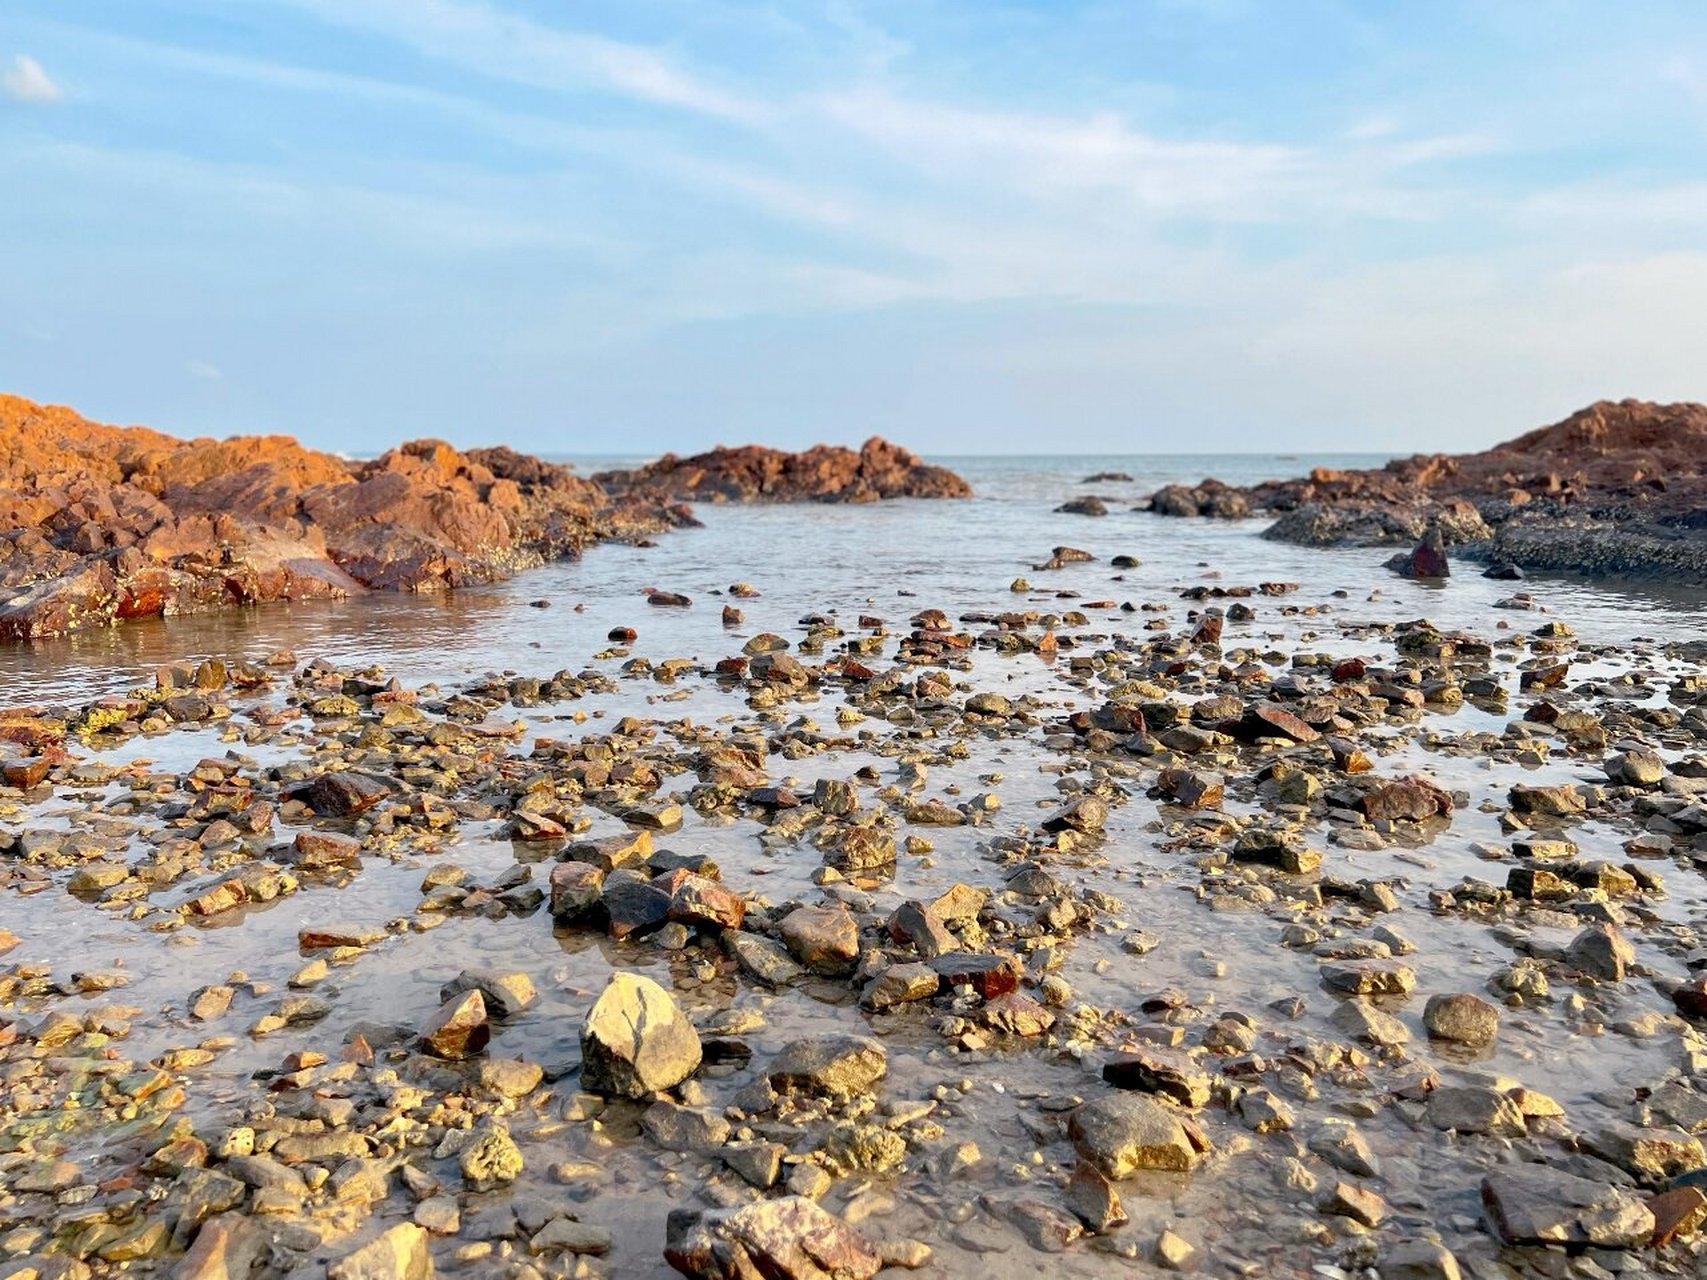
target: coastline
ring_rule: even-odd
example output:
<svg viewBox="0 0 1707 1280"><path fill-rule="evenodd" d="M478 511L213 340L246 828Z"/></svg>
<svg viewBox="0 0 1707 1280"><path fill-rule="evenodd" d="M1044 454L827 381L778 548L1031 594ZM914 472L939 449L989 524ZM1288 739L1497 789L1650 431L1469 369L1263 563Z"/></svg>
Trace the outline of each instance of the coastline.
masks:
<svg viewBox="0 0 1707 1280"><path fill-rule="evenodd" d="M823 446L796 455L755 447L717 450L685 460L669 456L631 475L612 475L610 486L502 446L460 452L441 441L412 441L364 463L306 449L289 437L178 440L154 431L94 424L65 409L0 395L0 590L0 642L45 637L152 616L199 612L266 601L341 597L369 590L425 592L493 582L601 542L642 542L657 533L695 523L688 501L868 501L897 496L965 497L971 490L957 477L875 437L859 451Z"/></svg>
<svg viewBox="0 0 1707 1280"><path fill-rule="evenodd" d="M1693 1244L1663 1240L1659 1214L1696 1136L1672 1132L1707 1088L1697 986L1704 782L1699 646L1676 644L1680 604L1641 640L1628 601L1543 582L1529 612L1497 612L1499 583L1375 587L1361 553L1286 550L1239 524L1060 513L1062 463L1050 475L972 471L984 501L705 506L708 536L602 546L600 556L420 602L387 592L311 607L300 648L211 612L161 637L197 651L151 664L141 686L0 715L0 1039L17 1089L0 1107L0 1170L18 1187L10 1222L42 1265L140 1263L211 1278L265 1246L284 1272L482 1268L520 1260L540 1272L677 1270L723 1280L716 1250L740 1240L790 1280L789 1243L810 1232L867 1275L888 1264L1013 1280L1043 1264L1086 1278L1166 1253L1214 1272L1338 1266L1348 1248L1402 1263L1425 1222L1463 1267L1503 1266L1529 1248L1526 1224L1655 1266L1686 1264ZM1497 1214L1438 1219L1425 1206L1487 1196ZM413 627L420 662L393 663Z"/></svg>
<svg viewBox="0 0 1707 1280"><path fill-rule="evenodd" d="M9 789L0 920L22 1019L8 1062L83 1061L42 1030L121 998L140 1011L91 1050L117 1053L113 1079L167 1079L139 1101L105 1086L79 1093L79 1129L32 1135L8 1167L19 1186L108 1184L118 1168L148 1193L134 1204L106 1193L51 1238L59 1255L224 1262L282 1223L296 1263L337 1262L372 1246L477 1263L507 1240L544 1258L606 1257L639 1268L666 1252L705 1277L705 1240L811 1229L876 1262L908 1258L953 1275L1002 1241L1002 1277L1049 1257L1146 1256L1166 1230L1194 1251L1271 1267L1340 1256L1347 1209L1403 1225L1420 1199L1488 1193L1511 1214L1584 1196L1633 1225L1599 1244L1645 1252L1644 1197L1665 1182L1629 1156L1564 1154L1574 1135L1619 1124L1610 1075L1583 1063L1585 1025L1649 1021L1668 1030L1627 1040L1618 1063L1662 1074L1701 1034L1674 1012L1692 999L1667 901L1694 904L1699 738L1617 691L1633 671L1655 672L1651 695L1687 696L1693 660L1652 646L1583 643L1555 618L1484 636L1408 621L1405 601L1337 620L1320 589L1265 594L1235 577L1214 605L1189 588L1130 616L1085 591L1115 566L1087 562L998 611L951 616L930 601L890 599L887 622L839 592L808 617L764 594L739 601L752 616L699 659L658 643L581 639L583 663L421 684L369 666L255 652L163 668L150 690L0 723ZM613 990L679 1030L638 1087L595 1066L601 1003ZM1277 1170L1318 1185L1290 1211L1313 1244L1277 1238L1271 1224L1205 1232L1272 1198ZM1465 1262L1506 1256L1502 1229L1453 1224L1442 1239ZM1489 1153L1513 1134L1539 1154L1536 1187L1503 1182ZM40 1075L4 1124L25 1133L63 1097ZM206 1185L232 1190L236 1206L201 1220L177 1206ZM122 963L90 964L62 923L75 920ZM1255 682L1241 655L1278 645L1274 681ZM23 1191L22 1222L59 1222L39 1191ZM1136 1117L1163 1136L1137 1155L1121 1135ZM1678 830L1663 842L1642 824L1662 802ZM1366 1155L1322 1154L1326 1133ZM1596 1230L1565 1213L1566 1240ZM1458 1135L1419 1151L1416 1132Z"/></svg>
<svg viewBox="0 0 1707 1280"><path fill-rule="evenodd" d="M1200 486L1173 485L1153 496L1147 509L1166 516L1272 517L1265 538L1309 546L1410 546L1437 531L1443 546L1454 554L1492 566L1566 572L1609 581L1632 577L1687 586L1707 585L1707 406L1601 401L1563 420L1478 454L1414 455L1371 470L1316 470L1306 477L1241 486L1206 479Z"/></svg>

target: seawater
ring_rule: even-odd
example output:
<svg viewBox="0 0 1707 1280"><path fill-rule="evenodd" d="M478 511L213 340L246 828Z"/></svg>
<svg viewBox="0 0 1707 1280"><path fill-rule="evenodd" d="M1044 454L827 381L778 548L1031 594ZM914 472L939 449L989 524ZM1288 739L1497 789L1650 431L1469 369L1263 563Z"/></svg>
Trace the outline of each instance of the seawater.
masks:
<svg viewBox="0 0 1707 1280"><path fill-rule="evenodd" d="M1526 615L1496 613L1494 603L1522 589L1592 643L1707 638L1707 593L1629 583L1542 578L1519 584L1487 581L1473 564L1445 584L1405 582L1381 569L1388 549L1304 549L1262 540L1266 520L1219 521L1157 517L1136 509L1160 485L1215 476L1234 484L1302 474L1310 468L1379 466L1383 456L1247 454L937 458L972 483L976 497L963 501L904 500L867 504L697 505L704 528L660 534L655 547L601 546L494 586L420 595L373 593L345 601L289 603L136 623L0 650L0 705L68 702L134 687L163 662L208 656L256 658L287 647L302 657L380 664L407 681L459 681L494 669L539 673L582 666L612 626L635 626L646 656L714 659L734 650L719 620L720 594L737 581L751 582L762 598L739 603L754 630L786 631L808 611L874 612L897 624L918 607L939 607L950 613L1023 607L1009 584L1025 576L1042 596L1070 590L1084 599L1171 600L1189 586L1298 582L1302 601L1347 592L1341 615L1371 620L1427 616L1441 626L1486 628L1502 617L1518 626ZM1032 569L1063 543L1091 551L1093 562L1050 573ZM1091 492L1107 499L1111 514L1097 518L1054 513L1062 501ZM687 593L696 603L690 610L649 608L642 590L649 587ZM1108 564L1117 553L1140 557L1142 567L1119 572ZM1081 483L1091 473L1126 472L1132 482ZM589 472L638 460L573 459ZM1143 615L1105 620L1113 629L1141 628ZM552 602L546 611L525 607L534 599Z"/></svg>
<svg viewBox="0 0 1707 1280"><path fill-rule="evenodd" d="M616 687L575 702L494 713L526 724L528 737L604 732L623 714L733 726L757 723L740 687L689 677L671 686L624 667L629 657L721 659L763 630L798 639L806 613L877 614L901 631L913 611L1087 610L1082 651L1187 625L1183 588L1298 582L1295 595L1252 598L1256 619L1227 626L1228 647L1369 654L1390 663L1392 644L1357 625L1421 617L1495 637L1557 617L1611 653L1573 665L1572 681L1659 670L1630 696L1661 704L1674 668L1647 642L1707 638L1699 595L1547 578L1521 584L1548 614L1496 609L1515 584L1485 581L1473 565L1443 584L1405 582L1382 570L1382 549L1305 550L1262 540L1263 521L1166 520L1133 509L1159 484L1212 474L1236 483L1380 459L1257 456L943 459L976 487L969 502L699 507L705 528L661 535L655 547L604 546L487 589L273 606L141 623L0 651L0 704L68 702L148 682L157 663L207 655L260 658L276 650L384 667L411 684L436 680L447 691L489 671L602 670ZM1325 823L1309 829L1333 876L1394 882L1404 909L1386 920L1412 937L1419 992L1388 1007L1409 1026L1413 1057L1453 1080L1505 1076L1558 1098L1582 1132L1624 1116L1630 1098L1676 1066L1675 1036L1604 1034L1558 1004L1508 1012L1497 1044L1470 1063L1428 1046L1419 1016L1428 993L1479 990L1514 954L1475 913L1434 913L1428 895L1474 878L1504 880L1500 810L1513 783L1594 780L1594 762L1558 751L1533 762L1451 749L1453 736L1501 729L1527 705L1520 696L1508 714L1431 708L1416 729L1377 724L1359 737L1386 776L1422 769L1469 797L1437 839L1370 850L1329 842ZM1130 1012L1144 993L1175 987L1208 1012L1240 1011L1261 1027L1264 1055L1306 1042L1344 1042L1311 950L1278 945L1287 910L1209 911L1191 850L1177 848L1133 761L1129 801L1114 812L1096 864L1062 872L1122 901L1118 922L1082 933L1056 956L1077 1001ZM684 958L534 916L454 916L429 933L401 932L316 988L333 1006L322 1023L259 1040L241 1034L259 1001L221 1025L231 1046L194 1078L188 1110L202 1125L221 1126L256 1099L255 1075L297 1049L331 1050L375 1018L419 1027L438 1007L440 984L468 966L526 970L541 990L540 1006L499 1033L491 1052L557 1065L574 1062L580 1020L612 969L644 969L666 984L684 976ZM193 990L236 970L279 993L300 965L297 929L337 918L369 926L413 916L430 856L368 857L348 886L316 880L292 896L164 935L49 886L0 895L0 926L24 940L8 960L49 965L57 976L98 964L131 976L122 997L139 1011L123 1052L143 1059L200 1037L180 1016ZM922 1016L889 1028L889 1098L925 1099L954 1079L976 1082L943 1111L949 1139L975 1141L985 1157L941 1195L911 1175L862 1199L895 1204L871 1229L926 1238L938 1252L932 1274L1014 1280L1037 1274L1039 1259L1013 1236L990 1254L955 1224L995 1229L1015 1188L1053 1204L1066 1144L1036 1138L1037 1099L1096 1094L1098 1060L1016 1046L976 1061L949 1057ZM1035 693L1039 728L1028 737L969 735L963 761L933 764L927 796L960 799L989 792L1002 802L988 825L930 830L931 858L906 858L874 900L880 914L907 896L928 900L955 882L996 883L991 840L1055 806L1062 776L1083 762L1044 741L1059 716L1099 701L1105 691L1057 663L972 650L969 686ZM1232 1155L1194 1178L1123 1183L1137 1249L1173 1225L1218 1259L1245 1259L1247 1274L1294 1276L1338 1249L1320 1238L1306 1197L1276 1184L1278 1141L1241 1151L1237 1126L1217 1111L1212 1124ZM527 1138L526 1194L562 1195L545 1174L554 1160L595 1160L610 1178L579 1210L616 1234L613 1277L661 1277L664 1214L691 1199L696 1181L638 1137L637 1109L612 1109L595 1138L582 1124ZM1484 1250L1476 1188L1486 1150L1422 1131L1387 1107L1358 1123L1381 1160L1398 1230L1438 1229L1456 1250ZM766 846L757 822L692 816L667 845L711 855L732 885L772 904L818 899L812 848ZM764 1011L751 1073L791 1037L864 1027L848 982L824 979L773 995L721 976L678 991L693 1013L734 1003ZM98 763L182 771L232 749L266 764L315 757L306 744L246 743L244 718L77 749ZM1644 964L1675 974L1665 927L1698 922L1707 910L1707 883L1682 859L1659 861L1669 895L1644 902L1661 924L1634 934ZM524 855L491 823L468 822L444 853L480 884L492 884ZM894 760L865 750L855 724L848 749L769 762L776 780L846 777L868 763L888 777ZM124 775L30 809L30 825L74 829L131 788ZM1615 1025L1669 1013L1669 1001L1646 980L1593 992L1593 1016ZM1097 1280L1132 1272L1133 1263L1080 1246L1045 1263L1048 1274ZM1627 825L1590 819L1569 828L1584 857L1622 861ZM1334 1083L1295 1100L1302 1142L1352 1096ZM786 705L786 718L831 724L842 696L834 686ZM723 627L719 607L737 580L757 588L740 628ZM1562 946L1577 924L1559 912L1532 922L1531 937ZM1060 502L1090 492L1109 501L1107 518L1055 514ZM1034 570L1061 543L1087 549L1095 559L1057 571ZM692 609L650 608L645 587L688 593ZM1138 928L1160 941L1140 958L1122 944ZM1330 932L1354 937L1370 922L1340 914ZM617 624L640 632L628 651L605 641ZM1268 811L1232 797L1228 813L1264 821ZM1132 482L1080 483L1096 471L1127 471ZM1514 686L1513 651L1501 650L1494 668ZM1299 995L1307 1007L1293 1019L1274 1005ZM596 813L594 835L618 830L616 818ZM1095 602L1166 605L1127 613ZM1139 569L1114 570L1117 554L1139 556ZM743 1080L715 1081L720 1100Z"/></svg>

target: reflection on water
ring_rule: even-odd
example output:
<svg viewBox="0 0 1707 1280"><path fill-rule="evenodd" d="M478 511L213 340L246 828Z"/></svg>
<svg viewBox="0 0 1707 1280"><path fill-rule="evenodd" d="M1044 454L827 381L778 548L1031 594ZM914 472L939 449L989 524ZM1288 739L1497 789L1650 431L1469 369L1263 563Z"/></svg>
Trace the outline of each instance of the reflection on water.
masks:
<svg viewBox="0 0 1707 1280"><path fill-rule="evenodd" d="M1444 626L1533 630L1540 616L1494 608L1513 588L1471 574L1442 585L1401 581L1381 570L1382 551L1311 551L1262 542L1259 524L1163 520L1126 509L1099 520L1051 513L1093 470L1127 470L1134 497L1165 479L1280 474L1276 460L1077 459L959 462L981 493L972 502L702 509L707 528L667 535L656 548L607 547L490 590L264 608L143 623L0 653L4 702L68 700L141 681L157 663L206 654L263 656L282 647L344 663L379 662L413 684L511 668L537 674L585 667L616 624L638 627L636 654L720 659L763 629L794 638L809 611L875 612L898 624L927 604L950 611L1088 608L1094 631L1136 641L1150 615L1089 608L1090 602L1166 600L1178 628L1181 586L1299 581L1298 595L1252 600L1257 619L1229 627L1232 645L1391 654L1391 641L1341 632L1338 624L1429 616ZM501 1028L490 1053L558 1066L575 1061L580 1020L612 967L643 968L674 986L691 1014L735 1005L762 1017L751 1064L705 1076L712 1103L723 1106L795 1035L881 1028L891 1055L886 1098L944 1100L945 1141L973 1141L985 1157L942 1188L923 1162L868 1194L863 1178L837 1191L831 1207L885 1200L872 1229L927 1238L937 1250L936 1275L1035 1276L1040 1257L1010 1238L992 1255L956 1233L985 1194L998 1200L979 1220L1006 1220L1003 1198L1019 1192L1054 1203L1071 1154L1046 1134L1039 1099L1095 1093L1099 1057L1004 1047L983 1056L948 1057L926 1017L867 1018L847 981L816 980L776 993L725 976L697 979L693 959L533 915L457 916L429 933L402 933L337 965L312 989L331 1006L320 1024L260 1039L236 1033L192 1089L188 1110L217 1129L255 1098L254 1075L296 1050L335 1051L357 1027L391 1021L416 1029L438 1008L440 984L468 966L528 971L542 992L539 1006ZM1170 844L1143 765L1100 759L1129 789L1092 861L1055 870L1118 901L1117 917L1051 951L1076 1001L1130 1015L1143 994L1174 986L1205 1011L1250 1017L1264 1054L1345 1038L1310 948L1278 945L1290 907L1212 912L1197 892L1207 879L1188 851ZM347 885L330 880L168 935L52 887L0 896L0 926L26 938L21 956L61 974L97 964L123 970L140 1014L124 1052L145 1058L204 1035L179 1016L193 990L237 970L278 994L302 964L296 931L334 919L368 925L415 916L425 870L452 861L481 886L540 856L504 840L499 821L468 821L440 853L370 853ZM1423 769L1469 797L1437 840L1372 849L1327 840L1326 823L1312 826L1330 876L1391 881L1402 907L1381 920L1411 937L1419 992L1384 1006L1412 1036L1415 1058L1458 1081L1456 1059L1426 1041L1421 1012L1430 993L1481 989L1514 952L1476 913L1436 913L1428 896L1473 878L1504 879L1485 853L1509 842L1500 817L1513 782L1575 780L1586 762L1563 754L1544 763L1453 751L1451 735L1502 731L1509 716L1469 706L1423 712L1417 729L1384 722L1363 739L1385 775ZM870 901L879 921L905 897L928 901L956 882L995 888L1005 873L991 842L1057 804L1062 774L1088 762L1045 743L1061 713L1103 696L1070 666L973 652L973 685L1036 693L1038 722L1014 736L966 734L963 757L931 753L928 795L958 800L993 791L1002 805L989 825L930 829L931 857L904 859ZM1122 1184L1140 1248L1168 1225L1250 1262L1242 1274L1294 1275L1338 1246L1280 1234L1297 1189L1275 1190L1280 1142L1251 1146L1219 1109L1209 1115L1225 1157L1188 1181ZM664 1213L693 1199L702 1170L637 1139L633 1111L614 1107L603 1126L517 1126L528 1155L521 1194L561 1196L546 1174L555 1160L595 1160L608 1179L583 1212L617 1235L610 1275L660 1276ZM1562 1004L1507 1011L1498 1041L1472 1067L1554 1095L1583 1129L1602 1124L1677 1060L1675 1040L1582 1033ZM1328 1119L1354 1114L1381 1162L1399 1233L1439 1229L1458 1249L1476 1236L1478 1148L1419 1137L1394 1110L1355 1111L1361 1096L1324 1075L1323 1092L1295 1098L1301 1141ZM1576 678L1609 677L1645 660L1634 637L1700 638L1699 597L1545 581L1525 585L1586 639L1633 649L1574 667ZM568 732L561 715L670 717L766 733L741 689L690 677L671 689L639 673L574 703L502 710L538 736ZM737 889L779 904L818 899L816 849L764 840L758 822L692 816L667 846L710 855ZM309 752L304 740L244 743L242 720L142 737L98 754L110 766L150 759L176 774L231 749L267 764ZM866 764L892 782L896 756L929 744L875 718L831 751L771 760L774 780L809 794L816 777L848 778ZM1684 862L1661 865L1670 896L1642 907L1667 923L1700 918L1704 881ZM67 829L130 789L124 778L34 808L31 825ZM1593 1013L1613 1025L1669 1010L1653 983L1595 990ZM1088 1246L1048 1259L1047 1274L1104 1278L1133 1268ZM1585 857L1622 861L1624 829L1587 820L1570 830ZM740 629L723 628L716 593L743 579L760 589ZM832 687L789 703L785 714L830 724L841 698ZM1331 938L1356 939L1375 917L1339 908L1320 914ZM1055 572L1033 569L1061 542L1092 550L1096 561ZM1637 933L1643 963L1674 971L1665 932ZM241 1031L273 1002L244 992L220 1030ZM1532 920L1535 938L1561 944L1577 923L1562 914ZM648 585L693 595L688 611L647 606ZM1229 788L1230 814L1267 817L1246 791ZM1160 940L1142 956L1123 944L1139 928ZM686 775L672 775L662 790L685 800ZM1108 567L1123 552L1144 562L1124 573ZM1274 1004L1297 995L1305 1008L1283 1017ZM1504 651L1493 665L1515 684ZM617 678L620 658L594 664ZM595 835L618 822L598 812Z"/></svg>
<svg viewBox="0 0 1707 1280"><path fill-rule="evenodd" d="M376 662L410 680L451 679L496 668L546 672L581 664L611 626L636 625L649 654L718 657L728 650L713 596L737 580L753 582L764 598L741 603L755 629L780 629L833 602L902 617L926 603L955 612L1014 608L1011 580L1024 575L1038 589L1142 603L1203 580L1211 563L1227 585L1273 580L1300 581L1309 600L1343 589L1341 616L1356 618L1372 590L1382 593L1382 615L1407 607L1446 626L1534 625L1533 615L1494 610L1494 602L1525 589L1593 642L1707 637L1703 592L1550 579L1515 584L1484 581L1473 566L1446 584L1405 582L1381 570L1381 549L1315 550L1264 542L1259 521L1224 523L1156 518L1129 508L1159 484L1216 474L1236 482L1289 473L1301 466L1270 455L1241 457L1118 457L948 459L973 482L979 496L963 503L907 501L855 506L700 507L705 529L668 533L655 548L599 547L580 561L546 566L501 586L428 596L373 595L351 601L280 604L187 618L156 619L0 651L0 703L68 701L132 686L163 662L202 655L258 657L283 647L344 662ZM1114 500L1105 518L1058 515L1051 508L1089 490ZM1061 542L1094 552L1095 562L1053 572L1033 570ZM648 608L641 593L648 585L689 593L700 606L686 611ZM1098 471L1126 471L1133 482L1080 484ZM1142 567L1118 573L1106 566L1120 552L1140 557ZM1303 458L1306 465L1367 465L1368 457ZM535 598L551 601L550 610L525 607Z"/></svg>

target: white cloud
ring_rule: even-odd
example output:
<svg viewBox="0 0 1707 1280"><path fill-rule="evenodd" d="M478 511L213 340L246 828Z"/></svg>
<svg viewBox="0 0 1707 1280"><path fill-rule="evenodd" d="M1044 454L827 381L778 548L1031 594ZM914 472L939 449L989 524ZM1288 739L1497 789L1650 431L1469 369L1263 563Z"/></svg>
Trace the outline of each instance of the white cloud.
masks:
<svg viewBox="0 0 1707 1280"><path fill-rule="evenodd" d="M200 381L211 382L218 382L224 379L223 371L212 363L199 359L191 359L185 363L185 370L191 377Z"/></svg>
<svg viewBox="0 0 1707 1280"><path fill-rule="evenodd" d="M1059 192L1121 194L1137 207L1158 211L1211 211L1227 217L1255 216L1264 204L1259 197L1300 177L1308 153L1284 145L1163 139L1135 129L1117 115L1105 114L1083 119L978 109L902 97L884 90L868 89L825 97L820 106L837 125L873 143L935 180L1023 188L1041 196Z"/></svg>
<svg viewBox="0 0 1707 1280"><path fill-rule="evenodd" d="M9 68L0 77L0 82L7 96L18 101L32 103L53 103L62 100L64 94L38 61L28 55L20 54L15 56Z"/></svg>
<svg viewBox="0 0 1707 1280"><path fill-rule="evenodd" d="M1399 119L1395 115L1388 113L1379 113L1363 117L1354 122L1345 132L1344 137L1353 141L1366 141L1390 137L1400 132L1401 126Z"/></svg>

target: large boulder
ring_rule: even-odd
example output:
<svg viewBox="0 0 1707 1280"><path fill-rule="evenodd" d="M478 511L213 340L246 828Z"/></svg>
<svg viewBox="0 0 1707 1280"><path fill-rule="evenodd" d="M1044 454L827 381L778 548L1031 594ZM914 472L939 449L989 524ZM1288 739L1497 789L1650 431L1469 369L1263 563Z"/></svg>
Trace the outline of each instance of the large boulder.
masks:
<svg viewBox="0 0 1707 1280"><path fill-rule="evenodd" d="M618 1097L641 1098L675 1087L699 1069L702 1053L699 1035L667 991L652 980L640 975L617 971L587 1015L581 1034L582 1061L581 1084L588 1090Z"/></svg>

